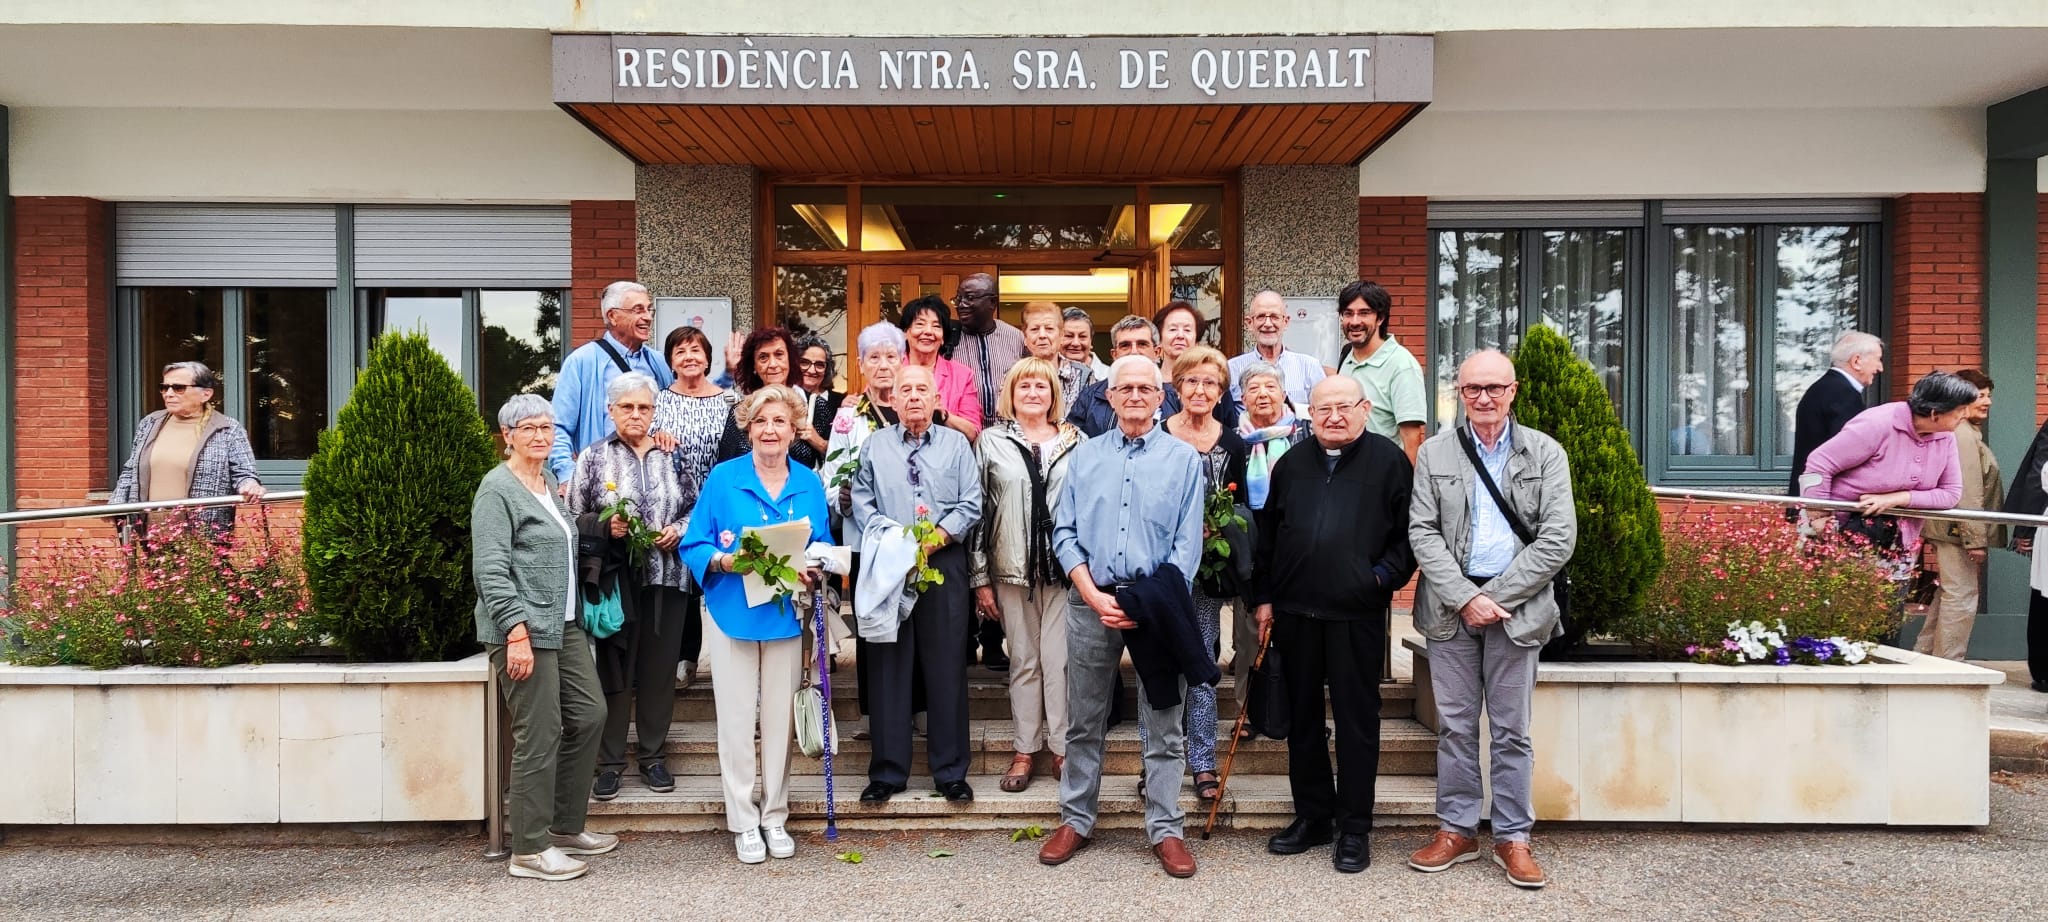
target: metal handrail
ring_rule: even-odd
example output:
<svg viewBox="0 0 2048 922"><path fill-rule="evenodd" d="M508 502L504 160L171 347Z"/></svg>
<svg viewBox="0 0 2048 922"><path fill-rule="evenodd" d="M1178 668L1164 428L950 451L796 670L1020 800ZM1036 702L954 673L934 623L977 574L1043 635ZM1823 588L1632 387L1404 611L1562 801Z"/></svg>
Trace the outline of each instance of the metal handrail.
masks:
<svg viewBox="0 0 2048 922"><path fill-rule="evenodd" d="M1859 504L1851 501L1818 499L1772 494L1758 494L1677 487L1651 486L1650 491L1655 497L1732 504L1759 504L1822 510L1853 512L1859 511ZM1940 510L1909 508L1887 510L1886 515L1915 518L1981 522L2039 528L2048 527L2048 515L2027 515L1997 511L1959 508Z"/></svg>
<svg viewBox="0 0 2048 922"><path fill-rule="evenodd" d="M248 502L237 495L168 500L24 510L0 513L0 526L18 525L83 518L113 517L171 509L192 508L208 508L238 505ZM269 492L258 500L259 505L303 500L307 496L304 490Z"/></svg>

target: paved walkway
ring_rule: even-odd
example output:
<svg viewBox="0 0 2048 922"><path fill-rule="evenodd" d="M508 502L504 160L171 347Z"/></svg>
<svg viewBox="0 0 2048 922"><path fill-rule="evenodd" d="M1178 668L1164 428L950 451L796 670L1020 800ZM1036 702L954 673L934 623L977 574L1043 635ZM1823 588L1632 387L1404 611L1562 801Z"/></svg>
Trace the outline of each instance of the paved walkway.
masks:
<svg viewBox="0 0 2048 922"><path fill-rule="evenodd" d="M1425 829L1383 829L1373 838L1373 867L1357 877L1333 873L1324 850L1286 859L1265 854L1262 836L1234 833L1192 844L1202 872L1188 882L1165 878L1134 830L1112 830L1062 869L1039 866L1033 843L1013 843L1001 832L845 836L836 848L861 850L863 864L842 863L816 834L800 836L798 858L751 867L736 864L724 834L630 834L620 852L594 859L594 871L581 881L557 884L508 879L501 863L482 860L479 839L316 847L186 846L0 847L0 915L35 920L133 918L314 920L691 918L696 919L1099 919L1134 913L1173 919L1461 918L1722 920L1727 919L2040 919L2048 909L2048 778L1992 778L1992 825L1982 830L1683 829L1559 824L1538 831L1538 849L1555 882L1540 894L1514 890L1490 863L1472 863L1434 877L1415 873L1401 863Z"/></svg>
<svg viewBox="0 0 2048 922"><path fill-rule="evenodd" d="M1993 767L2023 772L2048 773L2048 694L2033 691L2030 686L2031 679L2025 661L1972 661L1972 664L2004 672L2007 677L2005 684L1991 687L1991 746Z"/></svg>

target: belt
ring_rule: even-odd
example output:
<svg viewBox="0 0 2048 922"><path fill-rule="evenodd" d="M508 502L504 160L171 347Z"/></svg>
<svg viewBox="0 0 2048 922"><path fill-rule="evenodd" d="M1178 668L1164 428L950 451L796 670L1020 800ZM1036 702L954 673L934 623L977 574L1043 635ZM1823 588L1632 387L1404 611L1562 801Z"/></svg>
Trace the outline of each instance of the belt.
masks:
<svg viewBox="0 0 2048 922"><path fill-rule="evenodd" d="M1126 581L1110 584L1097 584L1098 590L1112 595L1119 591L1134 585L1134 581Z"/></svg>

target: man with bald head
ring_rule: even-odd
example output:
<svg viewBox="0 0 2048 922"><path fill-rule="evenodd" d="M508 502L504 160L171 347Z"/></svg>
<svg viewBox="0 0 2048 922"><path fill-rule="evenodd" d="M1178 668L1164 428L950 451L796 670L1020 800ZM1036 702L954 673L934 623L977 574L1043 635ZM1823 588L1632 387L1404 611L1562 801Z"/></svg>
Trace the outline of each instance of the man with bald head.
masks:
<svg viewBox="0 0 2048 922"><path fill-rule="evenodd" d="M1258 292L1251 298L1245 319L1252 345L1251 349L1231 359L1228 364L1232 403L1242 405L1242 395L1240 379L1245 369L1255 362L1271 364L1282 371L1286 393L1292 405L1298 408L1308 405L1310 389L1319 381L1337 371L1322 364L1316 357L1286 348L1283 337L1290 323L1290 310L1282 295L1270 288Z"/></svg>
<svg viewBox="0 0 2048 922"><path fill-rule="evenodd" d="M1289 778L1295 814L1294 823L1268 840L1270 852L1291 856L1334 840L1333 865L1339 872L1358 873L1369 865L1368 835L1374 806L1380 735L1378 679L1387 639L1386 618L1394 594L1415 571L1408 533L1413 471L1403 450L1386 437L1365 430L1372 409L1359 382L1348 376L1331 376L1313 385L1308 404L1316 445L1291 448L1273 466L1266 503L1257 513L1258 534L1253 580L1247 595L1260 630L1281 656L1293 713L1289 738ZM1336 776L1333 784L1324 714L1325 688L1336 729Z"/></svg>
<svg viewBox="0 0 2048 922"><path fill-rule="evenodd" d="M1478 857L1476 835L1481 816L1479 716L1483 705L1491 726L1492 855L1514 886L1537 890L1548 883L1530 848L1532 751L1528 721L1541 646L1562 631L1552 584L1571 556L1576 542L1576 518L1568 460L1555 439L1514 423L1510 411L1517 387L1513 363L1499 351L1485 350L1471 355L1460 368L1456 387L1465 421L1425 441L1417 454L1409 519L1410 540L1422 579L1413 606L1414 627L1428 640L1428 665L1439 723L1437 811L1441 829L1408 862L1417 871L1438 872Z"/></svg>

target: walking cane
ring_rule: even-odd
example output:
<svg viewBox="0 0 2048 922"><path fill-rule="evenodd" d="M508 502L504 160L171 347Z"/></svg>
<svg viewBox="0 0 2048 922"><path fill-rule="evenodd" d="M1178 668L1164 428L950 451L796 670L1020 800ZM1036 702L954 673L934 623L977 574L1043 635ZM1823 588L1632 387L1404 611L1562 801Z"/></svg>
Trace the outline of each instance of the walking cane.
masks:
<svg viewBox="0 0 2048 922"><path fill-rule="evenodd" d="M1216 823L1221 804L1225 796L1233 762L1247 721L1248 711L1246 704L1247 689L1241 689L1239 700L1240 706L1231 737L1230 747L1222 765L1216 797L1212 801L1207 821L1201 834L1201 840L1208 841ZM1254 663L1253 674L1261 667L1267 650L1270 630L1262 630L1260 634L1260 644Z"/></svg>
<svg viewBox="0 0 2048 922"><path fill-rule="evenodd" d="M816 654L815 664L821 681L822 705L821 723L823 744L822 763L825 782L826 827L824 836L828 842L836 842L837 836L833 773L833 725L830 662L827 658L827 630L824 618L823 591L815 588L812 593Z"/></svg>

